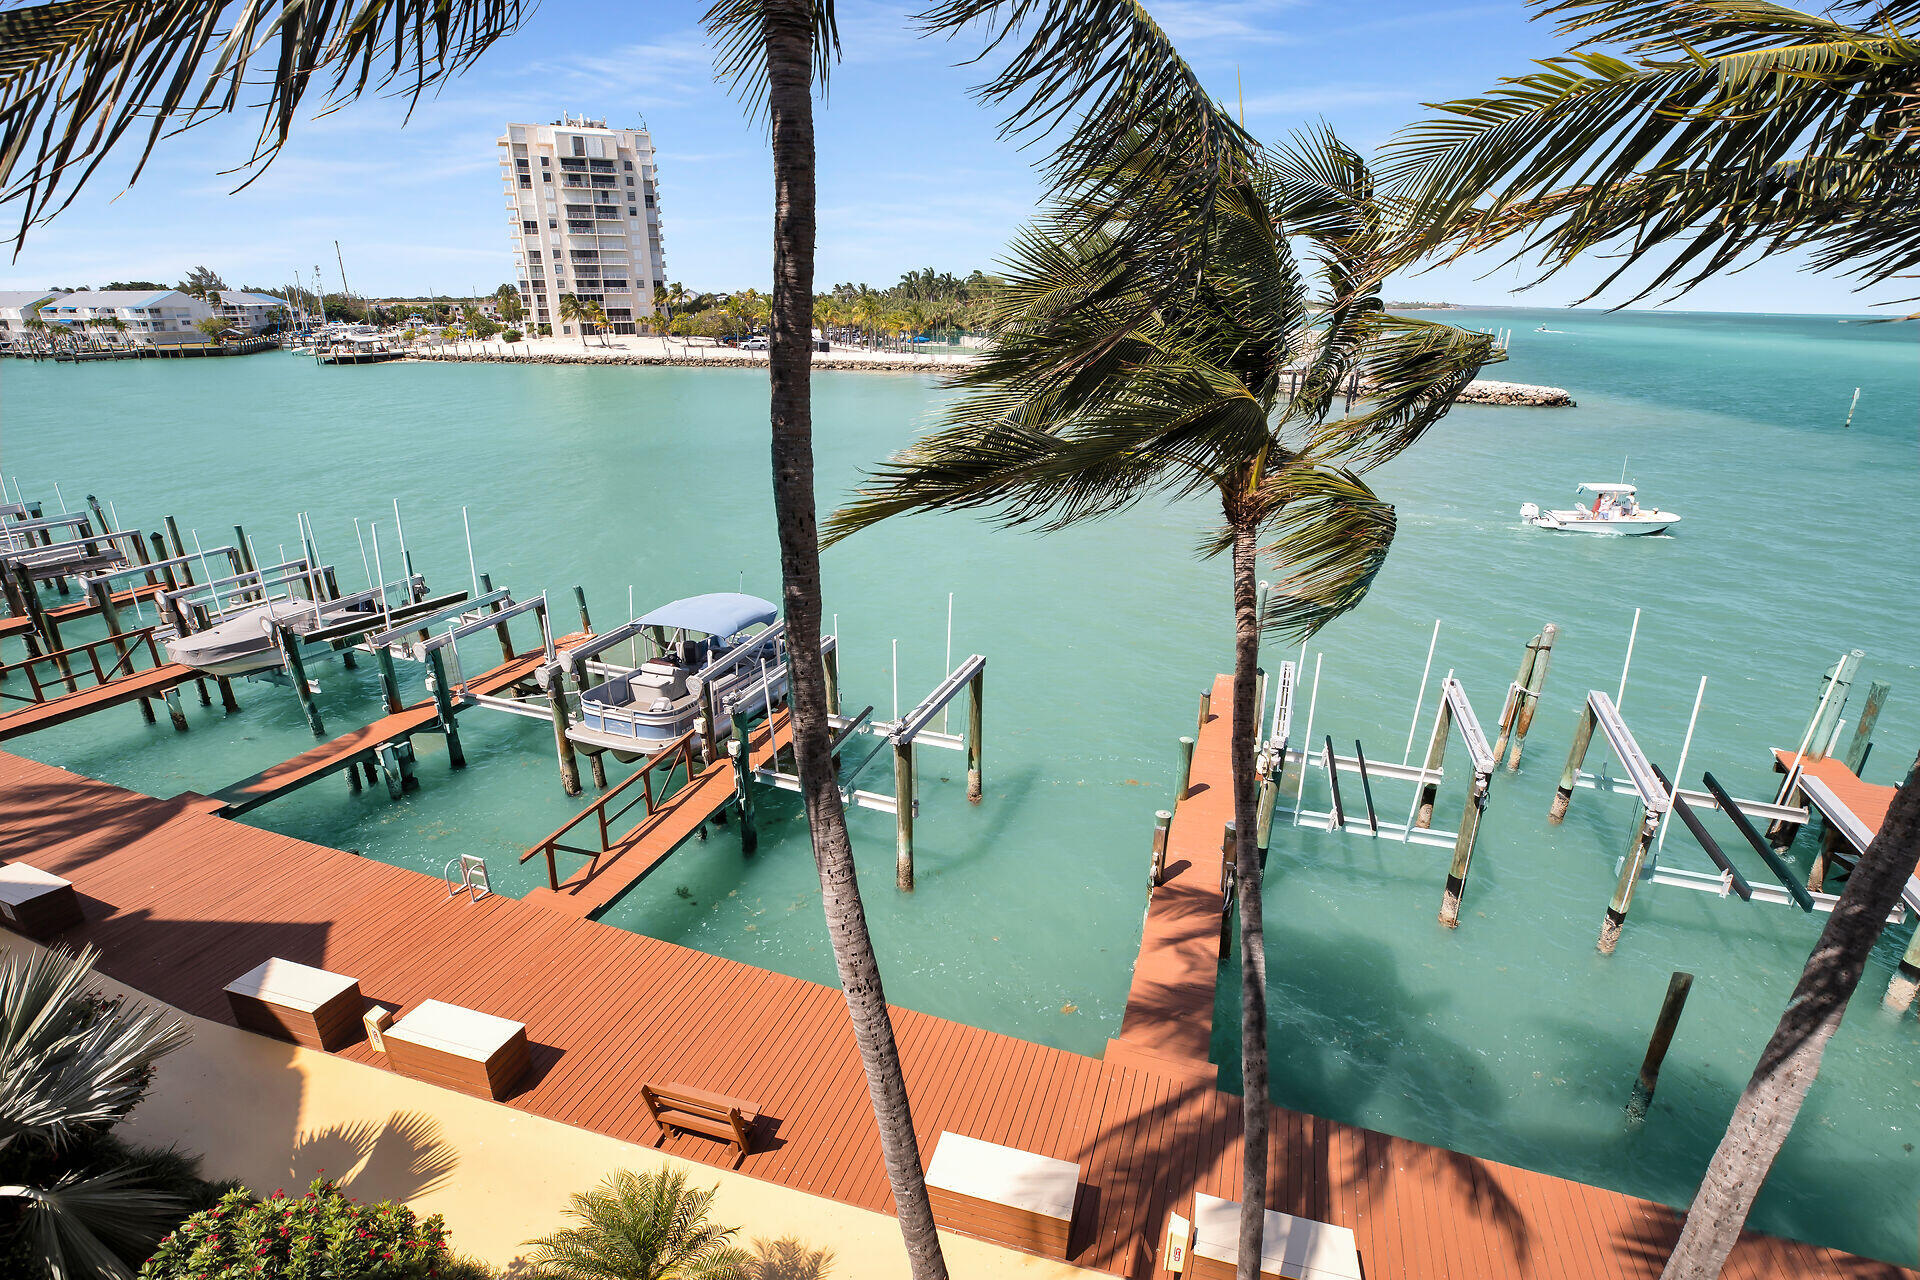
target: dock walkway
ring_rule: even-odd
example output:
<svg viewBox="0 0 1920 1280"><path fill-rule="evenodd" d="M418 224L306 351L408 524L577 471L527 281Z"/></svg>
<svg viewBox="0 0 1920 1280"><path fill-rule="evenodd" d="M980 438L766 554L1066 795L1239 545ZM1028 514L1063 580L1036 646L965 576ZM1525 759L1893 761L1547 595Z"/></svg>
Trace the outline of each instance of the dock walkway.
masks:
<svg viewBox="0 0 1920 1280"><path fill-rule="evenodd" d="M56 626L98 614L101 610L96 602L90 599L59 606L46 611L48 617ZM148 601L166 588L164 584L141 584L136 587L114 592L113 599L116 607L130 607L137 601ZM33 632L33 619L24 615L0 616L0 640Z"/></svg>
<svg viewBox="0 0 1920 1280"><path fill-rule="evenodd" d="M839 991L509 898L451 899L438 879L211 815L195 796L161 801L0 752L0 859L23 859L75 883L85 920L61 941L97 947L103 972L198 1016L232 1024L222 985L273 955L355 976L368 998L403 1011L430 997L524 1022L533 1045L532 1072L504 1105L631 1142L657 1140L639 1091L643 1081L676 1080L758 1100L764 1124L741 1173L873 1211L892 1209L860 1060ZM1195 1191L1237 1199L1240 1173L1239 1101L1204 1082L1110 1058L1105 1062L896 1007L893 1016L922 1152L947 1130L1076 1162L1083 1171L1069 1260L1135 1280L1152 1278L1169 1211L1189 1212ZM1676 1213L1643 1200L1276 1108L1270 1172L1270 1207L1354 1229L1368 1280L1655 1280L1679 1227ZM1899 1267L1748 1233L1726 1272L1743 1280L1920 1280ZM732 1148L688 1134L659 1140L672 1156L732 1168ZM1197 754L1192 801L1225 790L1223 765ZM381 1067L385 1063L361 1040L339 1054Z"/></svg>
<svg viewBox="0 0 1920 1280"><path fill-rule="evenodd" d="M423 731L438 723L439 712L431 697L321 744L210 795L223 816L236 817L329 775L344 770L376 754L381 746ZM531 678L536 669L547 661L543 649L518 656L471 680L463 687L468 694L493 695Z"/></svg>
<svg viewBox="0 0 1920 1280"><path fill-rule="evenodd" d="M192 668L176 663L165 664L115 677L102 683L70 692L0 715L0 742L70 722L97 711L131 703L140 699L157 697L201 674Z"/></svg>
<svg viewBox="0 0 1920 1280"><path fill-rule="evenodd" d="M624 836L612 842L608 849L562 880L557 890L540 885L527 893L522 901L585 919L597 914L660 864L736 796L735 769L732 758L724 755L701 769L689 782ZM754 731L748 745L753 769L761 769L772 763L776 750L792 745L787 711L782 710Z"/></svg>

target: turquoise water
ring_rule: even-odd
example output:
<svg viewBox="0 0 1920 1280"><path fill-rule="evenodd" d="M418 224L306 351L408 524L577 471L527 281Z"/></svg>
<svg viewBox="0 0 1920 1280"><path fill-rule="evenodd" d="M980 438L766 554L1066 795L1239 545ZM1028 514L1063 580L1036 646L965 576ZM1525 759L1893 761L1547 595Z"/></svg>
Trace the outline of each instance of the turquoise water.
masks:
<svg viewBox="0 0 1920 1280"><path fill-rule="evenodd" d="M1414 452L1377 476L1402 517L1394 556L1365 605L1308 647L1322 663L1313 734L1399 758L1435 616L1442 624L1433 678L1455 669L1490 724L1526 638L1551 619L1563 633L1521 774L1497 774L1459 931L1436 924L1447 851L1283 829L1267 877L1276 1097L1285 1105L1684 1204L1819 929L1800 912L1643 883L1615 957L1592 949L1634 814L1629 800L1581 791L1564 827L1544 818L1581 694L1616 687L1635 606L1644 609L1623 707L1652 756L1672 769L1699 677L1710 679L1686 772L1708 768L1743 796L1769 790L1768 745L1794 746L1826 667L1843 648L1866 650L1862 678L1893 682L1867 777L1891 783L1920 740L1919 349L1911 329L1817 318L1468 311L1447 319L1515 330L1513 359L1494 376L1569 387L1577 410L1458 409ZM264 556L306 510L346 586L361 581L352 520L377 521L390 574L396 497L416 563L442 591L467 582L460 505L470 508L478 566L522 596L548 590L566 630L576 582L601 626L647 604L707 589L777 594L762 377L746 371L423 365L327 370L289 356L200 363L0 364L0 469L32 495L112 498L125 521L151 527L169 512L211 544L243 522ZM839 618L847 701L891 712L896 638L903 705L940 679L951 591L955 655L987 654L986 804L967 806L959 757L925 749L916 894L892 889L892 819L859 811L851 818L889 995L897 1003L1092 1054L1117 1028L1140 928L1151 813L1170 799L1177 735L1190 731L1196 692L1228 661L1225 565L1192 560L1204 507L1155 508L1047 538L999 532L960 517L912 519L829 552L826 608ZM1755 1214L1760 1227L1908 1263L1915 1261L1920 1029L1876 1004L1911 925L1890 929ZM479 852L509 893L536 882L516 857L582 806L560 794L549 730L535 721L473 714L462 722L469 769L451 775L437 739L421 739L423 787L398 804L332 779L254 814L262 825L436 874L458 852ZM781 793L763 798L761 851L744 859L730 829L687 847L607 914L611 923L823 982L833 976L798 804ZM143 725L131 709L26 740L28 754L155 794L214 789L311 744L288 692L251 683L236 717L191 707L192 734ZM822 503L926 424L945 393L924 377L823 373L815 385ZM1616 479L1624 460L1649 499L1687 516L1674 537L1619 541L1553 537L1518 525L1520 502L1563 502L1577 481ZM1649 1124L1629 1133L1620 1114L1669 972L1697 975ZM378 714L372 667L318 672L329 733ZM1216 1056L1235 1080L1237 1017L1222 1017ZM1705 868L1706 858L1676 829L1665 860ZM1379 783L1380 808L1401 819L1407 789ZM489 635L462 650L469 671L488 665ZM1436 825L1451 827L1460 801L1450 790ZM1852 430L1841 430L1854 386L1863 388Z"/></svg>

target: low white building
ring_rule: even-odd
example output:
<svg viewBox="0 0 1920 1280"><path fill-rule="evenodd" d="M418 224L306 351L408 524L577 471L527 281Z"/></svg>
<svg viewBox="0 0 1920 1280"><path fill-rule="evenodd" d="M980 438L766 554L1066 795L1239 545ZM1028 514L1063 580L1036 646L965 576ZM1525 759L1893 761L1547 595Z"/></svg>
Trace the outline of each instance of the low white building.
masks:
<svg viewBox="0 0 1920 1280"><path fill-rule="evenodd" d="M220 291L219 314L232 323L234 328L245 335L258 334L286 323L289 316L289 306L285 300L270 295L232 290Z"/></svg>
<svg viewBox="0 0 1920 1280"><path fill-rule="evenodd" d="M0 291L0 346L19 343L26 332L25 321L34 317L41 305L60 296L57 292L49 290L25 291Z"/></svg>
<svg viewBox="0 0 1920 1280"><path fill-rule="evenodd" d="M134 291L83 291L59 296L41 306L39 314L44 321L63 324L76 333L106 341L126 341L138 344L159 345L206 341L206 336L195 327L199 321L213 317L213 308L202 299L178 290ZM118 319L125 330L113 330L110 321Z"/></svg>

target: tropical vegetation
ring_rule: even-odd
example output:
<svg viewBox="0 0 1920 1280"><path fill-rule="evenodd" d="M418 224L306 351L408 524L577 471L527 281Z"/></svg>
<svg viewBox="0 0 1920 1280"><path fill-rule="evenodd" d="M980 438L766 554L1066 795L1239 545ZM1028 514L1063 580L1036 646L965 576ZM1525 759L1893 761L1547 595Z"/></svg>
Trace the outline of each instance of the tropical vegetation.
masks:
<svg viewBox="0 0 1920 1280"><path fill-rule="evenodd" d="M204 1189L192 1162L176 1155L130 1148L113 1137L112 1129L132 1112L148 1090L157 1062L186 1043L187 1031L178 1020L105 995L90 986L93 952L11 951L0 964L0 1274L38 1280L129 1277L161 1236L195 1207Z"/></svg>
<svg viewBox="0 0 1920 1280"><path fill-rule="evenodd" d="M140 1280L436 1280L447 1275L453 1262L439 1215L420 1220L407 1206L391 1202L364 1204L345 1195L332 1183L317 1179L303 1195L289 1196L280 1190L261 1200L242 1187L229 1191L216 1205L190 1217L164 1239L140 1272Z"/></svg>
<svg viewBox="0 0 1920 1280"><path fill-rule="evenodd" d="M1759 0L1694 4L1657 0L1559 0L1539 6L1577 46L1483 95L1446 104L1396 139L1392 177L1416 225L1407 253L1443 250L1452 257L1491 249L1536 264L1542 280L1599 250L1619 259L1589 297L1620 285L1628 301L1663 290L1676 294L1759 257L1799 249L1814 269L1852 276L1862 288L1884 287L1920 267L1920 185L1914 182L1920 127L1920 0L1854 0L1813 15ZM1895 794L1881 828L1857 862L1736 1105L1667 1261L1664 1280L1709 1280L1720 1275L1765 1179L1796 1119L1879 937L1920 855L1920 761Z"/></svg>
<svg viewBox="0 0 1920 1280"><path fill-rule="evenodd" d="M709 1217L715 1190L690 1187L685 1172L671 1167L646 1174L623 1169L610 1175L594 1190L573 1194L568 1213L578 1224L530 1242L529 1260L537 1276L554 1280L745 1280L751 1254L732 1243L737 1229L716 1226Z"/></svg>

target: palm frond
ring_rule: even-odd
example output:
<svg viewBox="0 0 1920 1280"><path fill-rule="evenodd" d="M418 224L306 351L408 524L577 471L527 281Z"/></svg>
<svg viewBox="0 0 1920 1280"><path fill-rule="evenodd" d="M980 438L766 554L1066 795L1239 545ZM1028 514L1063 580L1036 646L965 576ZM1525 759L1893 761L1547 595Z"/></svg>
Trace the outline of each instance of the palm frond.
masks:
<svg viewBox="0 0 1920 1280"><path fill-rule="evenodd" d="M823 94L827 86L831 67L841 54L833 0L807 0L804 4L784 5L765 0L716 0L701 20L715 44L715 69L717 78L730 84L745 107L750 119L760 119L765 113L768 88L766 37L771 26L785 25L796 27L795 33L805 39L814 56L813 73Z"/></svg>
<svg viewBox="0 0 1920 1280"><path fill-rule="evenodd" d="M0 200L20 202L19 242L33 224L63 209L122 141L130 138L137 150L129 182L135 181L162 136L240 109L259 112L260 127L252 153L242 164L257 173L275 157L316 80L323 84L323 105L331 108L371 90L395 89L413 101L438 81L462 71L524 18L519 0L134 0L54 0L0 10ZM264 101L242 102L247 88L264 88Z"/></svg>
<svg viewBox="0 0 1920 1280"><path fill-rule="evenodd" d="M1859 25L1758 0L1560 0L1542 6L1567 31L1600 44L1625 43L1627 59L1589 46L1575 49L1481 96L1434 106L1437 115L1407 128L1391 144L1387 178L1405 198L1423 250L1446 244L1480 249L1500 238L1523 237L1521 254L1539 254L1548 276L1582 253L1618 239L1634 264L1663 249L1676 253L1628 302L1664 288L1686 289L1742 260L1784 248L1811 246L1821 269L1841 269L1870 284L1920 264L1920 95L1915 91L1920 41L1909 33L1920 4L1847 5L1863 14Z"/></svg>
<svg viewBox="0 0 1920 1280"><path fill-rule="evenodd" d="M1373 468L1405 451L1451 408L1457 395L1489 364L1506 359L1490 336L1423 319L1377 313L1366 317L1355 368L1364 398L1361 412L1316 424L1310 451L1316 457L1339 459L1360 470Z"/></svg>
<svg viewBox="0 0 1920 1280"><path fill-rule="evenodd" d="M101 1277L131 1278L134 1264L143 1259L186 1206L179 1199L156 1188L134 1168L117 1168L90 1175L69 1174L50 1187L0 1186L0 1198L24 1202L24 1227L32 1240L35 1255L43 1262L53 1280L97 1280Z"/></svg>
<svg viewBox="0 0 1920 1280"><path fill-rule="evenodd" d="M1394 507L1378 498L1352 471L1320 467L1292 467L1273 473L1260 495L1269 507L1268 521L1279 525L1277 538L1260 552L1281 571L1268 595L1262 629L1289 643L1302 642L1362 601L1385 562L1397 528Z"/></svg>

